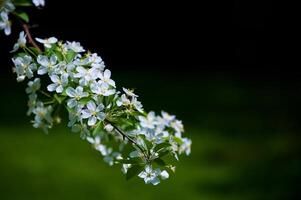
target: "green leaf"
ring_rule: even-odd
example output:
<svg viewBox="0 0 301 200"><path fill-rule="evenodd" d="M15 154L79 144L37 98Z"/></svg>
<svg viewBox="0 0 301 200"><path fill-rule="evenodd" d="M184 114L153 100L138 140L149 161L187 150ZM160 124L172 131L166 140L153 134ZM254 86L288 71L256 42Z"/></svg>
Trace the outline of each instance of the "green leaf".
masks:
<svg viewBox="0 0 301 200"><path fill-rule="evenodd" d="M70 50L67 52L66 59L68 63L72 61L76 55L76 53L74 51Z"/></svg>
<svg viewBox="0 0 301 200"><path fill-rule="evenodd" d="M27 23L29 22L29 19L28 15L24 12L14 12L14 14Z"/></svg>
<svg viewBox="0 0 301 200"><path fill-rule="evenodd" d="M139 165L134 165L134 166L128 169L126 176L126 180L129 180L135 176L140 172L143 171L143 167Z"/></svg>
<svg viewBox="0 0 301 200"><path fill-rule="evenodd" d="M64 100L66 97L62 96L58 96L57 94L54 94L54 98L61 104Z"/></svg>
<svg viewBox="0 0 301 200"><path fill-rule="evenodd" d="M30 0L14 0L13 3L15 6L25 6L23 7L28 6L33 6L33 5Z"/></svg>
<svg viewBox="0 0 301 200"><path fill-rule="evenodd" d="M154 162L161 166L166 166L166 165L165 161L160 158L158 158L154 160Z"/></svg>
<svg viewBox="0 0 301 200"><path fill-rule="evenodd" d="M98 123L95 129L93 130L92 135L94 136L98 134L99 132L100 134L101 129L102 131L103 125L101 121L99 122Z"/></svg>
<svg viewBox="0 0 301 200"><path fill-rule="evenodd" d="M153 146L153 144L149 141L145 139L144 141L148 149L151 149Z"/></svg>
<svg viewBox="0 0 301 200"><path fill-rule="evenodd" d="M139 158L133 158L129 159L130 160L126 159L118 160L119 163L124 164L131 164L135 165L136 164L137 165L140 161L141 163L141 159Z"/></svg>
<svg viewBox="0 0 301 200"><path fill-rule="evenodd" d="M156 152L161 149L166 148L171 146L171 144L167 142L163 142L165 143L161 143L155 146L157 147L154 148L155 152Z"/></svg>
<svg viewBox="0 0 301 200"><path fill-rule="evenodd" d="M171 152L168 150L163 150L165 151L160 151L159 154L159 158L163 157L169 153Z"/></svg>
<svg viewBox="0 0 301 200"><path fill-rule="evenodd" d="M88 97L83 97L85 98L81 98L79 102L83 104L86 104L92 99Z"/></svg>
<svg viewBox="0 0 301 200"><path fill-rule="evenodd" d="M34 47L29 47L29 49L35 53L37 55L39 55L39 51Z"/></svg>
<svg viewBox="0 0 301 200"><path fill-rule="evenodd" d="M56 50L55 49L55 53L59 61L63 61L64 58L61 52Z"/></svg>
<svg viewBox="0 0 301 200"><path fill-rule="evenodd" d="M172 138L174 139L174 141L181 145L182 143L183 145L183 142L181 138L176 137Z"/></svg>

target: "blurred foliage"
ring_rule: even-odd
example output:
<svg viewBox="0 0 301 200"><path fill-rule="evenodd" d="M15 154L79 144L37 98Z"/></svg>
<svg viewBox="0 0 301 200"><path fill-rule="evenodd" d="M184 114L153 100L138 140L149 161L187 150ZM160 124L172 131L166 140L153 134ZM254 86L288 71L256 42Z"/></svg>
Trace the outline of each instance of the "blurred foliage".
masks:
<svg viewBox="0 0 301 200"><path fill-rule="evenodd" d="M2 106L0 120L0 199L142 199L164 199L239 200L300 199L300 176L301 172L300 147L300 127L298 116L300 112L300 93L301 84L281 83L277 81L245 81L222 75L210 76L188 73L169 73L168 76L162 72L116 72L112 69L114 79L118 80L116 84L136 88L146 109L158 111L163 108L183 119L187 135L193 139L192 152L191 157L182 157L177 167L177 172L167 181L163 182L157 187L146 185L138 177L127 182L117 168L108 166L103 163L99 154L91 148L88 143L81 140L77 134L72 134L64 125L54 128L48 136L42 132L31 127L26 116L26 97L23 86L14 82L14 77L8 76L2 76L0 81L2 98L0 100Z"/></svg>

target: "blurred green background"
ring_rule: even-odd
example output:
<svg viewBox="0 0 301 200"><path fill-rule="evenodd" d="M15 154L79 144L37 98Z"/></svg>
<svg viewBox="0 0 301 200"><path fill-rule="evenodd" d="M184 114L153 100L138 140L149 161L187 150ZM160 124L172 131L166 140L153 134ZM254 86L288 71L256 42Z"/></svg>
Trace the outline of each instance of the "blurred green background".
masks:
<svg viewBox="0 0 301 200"><path fill-rule="evenodd" d="M300 110L300 94L301 82L288 82L284 84L276 80L244 80L226 73L203 74L195 73L179 73L156 71L118 71L113 71L113 77L119 87L124 86L131 88L135 88L146 110L159 111L163 109L175 115L184 122L187 137L192 138L192 154L188 157L182 156L177 166L176 174L158 186L145 185L141 179L126 180L118 167L109 167L102 160L99 153L93 150L88 143L81 140L79 135L71 133L65 126L66 121L61 125L52 129L48 135L37 129L32 128L26 115L26 96L24 90L25 85L16 83L13 75L2 75L0 82L1 87L0 144L0 199L116 199L149 200L158 199L239 200L300 199L300 126L298 117Z"/></svg>

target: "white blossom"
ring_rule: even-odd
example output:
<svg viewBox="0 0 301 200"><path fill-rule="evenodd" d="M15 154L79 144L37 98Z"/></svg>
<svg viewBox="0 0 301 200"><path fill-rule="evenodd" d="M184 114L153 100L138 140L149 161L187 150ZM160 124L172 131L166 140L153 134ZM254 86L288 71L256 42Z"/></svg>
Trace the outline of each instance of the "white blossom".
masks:
<svg viewBox="0 0 301 200"><path fill-rule="evenodd" d="M130 98L129 100L125 94L122 94L120 98L118 99L116 103L118 105L116 106L121 106L122 105L127 106L131 104Z"/></svg>
<svg viewBox="0 0 301 200"><path fill-rule="evenodd" d="M47 48L51 48L53 44L57 43L58 42L57 38L53 37L48 38L45 39L35 38L36 40L37 41L43 44L45 44L43 45Z"/></svg>
<svg viewBox="0 0 301 200"><path fill-rule="evenodd" d="M142 116L138 116L140 123L141 126L147 128L153 129L155 126L155 119L156 121L155 113L153 112L149 112L147 116L146 117Z"/></svg>
<svg viewBox="0 0 301 200"><path fill-rule="evenodd" d="M19 35L18 41L17 42L14 46L12 51L10 52L15 52L20 48L24 48L26 45L26 36L24 32L25 31L21 31Z"/></svg>
<svg viewBox="0 0 301 200"><path fill-rule="evenodd" d="M33 126L37 128L42 128L46 133L49 127L51 129L53 120L51 115L53 110L52 106L45 107L43 103L42 102L38 102L36 107L33 109L32 113L35 115L33 123Z"/></svg>
<svg viewBox="0 0 301 200"><path fill-rule="evenodd" d="M32 62L32 58L30 56L26 55L23 57L18 57L12 60L15 66L15 71L17 75L17 81L22 81L26 78L25 77L29 78L29 79L33 77L33 73L36 69L37 68L35 63Z"/></svg>
<svg viewBox="0 0 301 200"><path fill-rule="evenodd" d="M110 124L106 124L104 128L107 132L112 132L114 129L114 127Z"/></svg>
<svg viewBox="0 0 301 200"><path fill-rule="evenodd" d="M88 61L90 64L91 62L91 66L96 68L102 71L105 67L104 63L100 56L99 56L95 53L93 53L93 54L89 56Z"/></svg>
<svg viewBox="0 0 301 200"><path fill-rule="evenodd" d="M0 21L0 29L3 29L5 34L8 35L12 34L11 33L11 22L8 17L8 13L6 12L1 12L0 15L1 20Z"/></svg>
<svg viewBox="0 0 301 200"><path fill-rule="evenodd" d="M169 177L169 173L165 170L161 172L160 175L163 180L170 178Z"/></svg>
<svg viewBox="0 0 301 200"><path fill-rule="evenodd" d="M47 73L52 73L57 65L57 57L54 55L51 56L50 59L46 56L40 55L37 57L37 61L41 66L39 68L37 73L40 75L43 75Z"/></svg>
<svg viewBox="0 0 301 200"><path fill-rule="evenodd" d="M129 96L134 97L138 97L138 95L134 94L134 90L130 90L125 88L122 88L125 93Z"/></svg>
<svg viewBox="0 0 301 200"><path fill-rule="evenodd" d="M185 152L186 155L189 155L191 152L191 145L192 143L190 139L186 138L182 138L183 143L184 144L180 145L179 150L180 155L181 153Z"/></svg>
<svg viewBox="0 0 301 200"><path fill-rule="evenodd" d="M90 88L92 92L99 95L108 96L115 94L115 89L110 89L110 87L107 83L103 83L100 81L96 82L95 82L90 85Z"/></svg>
<svg viewBox="0 0 301 200"><path fill-rule="evenodd" d="M151 166L147 165L145 168L145 170L138 174L140 175L137 175L141 178L143 178L146 184L152 183L150 184L156 185L160 183L160 181L158 177L159 176L161 172L160 169L153 170Z"/></svg>
<svg viewBox="0 0 301 200"><path fill-rule="evenodd" d="M76 41L71 42L67 41L67 42L64 46L64 47L73 51L77 53L84 52L86 51L84 49L79 42L74 42Z"/></svg>
<svg viewBox="0 0 301 200"><path fill-rule="evenodd" d="M66 90L66 94L70 97L71 97L68 101L67 103L68 107L72 108L76 106L77 104L78 106L78 102L81 98L86 97L90 96L89 95L88 93L83 91L83 87L79 86L75 89L71 87L68 87Z"/></svg>
<svg viewBox="0 0 301 200"><path fill-rule="evenodd" d="M115 89L116 85L115 87L115 81L110 78L111 76L111 71L107 69L102 73L104 74L100 73L99 75L100 81L98 82L103 83L107 83L109 85L113 86Z"/></svg>
<svg viewBox="0 0 301 200"><path fill-rule="evenodd" d="M45 6L45 0L32 0L33 4L37 7L41 6Z"/></svg>
<svg viewBox="0 0 301 200"><path fill-rule="evenodd" d="M79 81L80 85L84 86L88 85L89 82L96 79L98 75L97 70L94 68L87 69L81 66L78 66L76 69L77 73L73 76L76 78L77 78L81 79Z"/></svg>
<svg viewBox="0 0 301 200"><path fill-rule="evenodd" d="M60 77L57 75L51 75L50 78L53 83L47 86L47 90L51 92L56 91L58 93L62 93L64 89L65 85L66 87L68 83L68 74L65 74Z"/></svg>
<svg viewBox="0 0 301 200"><path fill-rule="evenodd" d="M105 113L103 112L104 106L103 104L96 105L93 101L89 101L87 104L87 108L82 110L82 118L84 119L88 119L88 125L91 126L95 125L97 121L98 120L103 121L105 118Z"/></svg>
<svg viewBox="0 0 301 200"><path fill-rule="evenodd" d="M143 113L143 107L141 102L136 99L138 98L134 97L133 96L131 103L139 112Z"/></svg>
<svg viewBox="0 0 301 200"><path fill-rule="evenodd" d="M26 93L31 94L29 93L34 93L40 89L41 85L40 78L36 78L32 81L29 81L28 83L28 87L26 89Z"/></svg>
<svg viewBox="0 0 301 200"><path fill-rule="evenodd" d="M174 120L176 121L171 122L171 127L173 128L178 132L183 132L184 131L184 127L183 126L182 121L178 120Z"/></svg>

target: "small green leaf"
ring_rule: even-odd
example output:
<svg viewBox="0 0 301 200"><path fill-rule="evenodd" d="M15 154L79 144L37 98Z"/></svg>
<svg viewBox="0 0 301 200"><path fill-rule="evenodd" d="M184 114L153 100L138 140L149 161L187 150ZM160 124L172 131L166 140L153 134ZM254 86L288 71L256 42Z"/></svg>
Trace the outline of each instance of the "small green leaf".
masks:
<svg viewBox="0 0 301 200"><path fill-rule="evenodd" d="M161 166L166 166L166 165L165 161L160 158L158 158L154 160L154 162Z"/></svg>
<svg viewBox="0 0 301 200"><path fill-rule="evenodd" d="M181 138L176 137L172 138L174 139L174 141L181 145L182 143L183 145L183 142Z"/></svg>
<svg viewBox="0 0 301 200"><path fill-rule="evenodd" d="M163 142L165 143L161 143L155 146L157 147L154 148L155 152L156 152L161 149L166 148L171 146L171 144L167 142Z"/></svg>
<svg viewBox="0 0 301 200"><path fill-rule="evenodd" d="M29 22L29 18L27 14L24 12L14 12L16 16L17 16L21 19L25 21L27 24Z"/></svg>
<svg viewBox="0 0 301 200"><path fill-rule="evenodd" d="M169 153L171 152L167 150L163 150L165 151L160 151L159 154L159 158L163 157Z"/></svg>
<svg viewBox="0 0 301 200"><path fill-rule="evenodd" d="M39 51L34 47L29 47L29 49L35 53L37 55L39 55Z"/></svg>
<svg viewBox="0 0 301 200"><path fill-rule="evenodd" d="M67 52L66 59L68 63L72 61L74 58L76 54L74 51L70 50Z"/></svg>
<svg viewBox="0 0 301 200"><path fill-rule="evenodd" d="M101 121L99 122L98 123L96 127L93 131L92 135L94 136L98 134L99 132L100 134L101 129L102 131L103 125Z"/></svg>
<svg viewBox="0 0 301 200"><path fill-rule="evenodd" d="M15 6L22 6L26 7L29 6L33 6L33 5L30 0L14 0L13 3Z"/></svg>
<svg viewBox="0 0 301 200"><path fill-rule="evenodd" d="M141 159L139 158L133 158L129 159L126 159L118 160L119 163L124 164L133 164L134 165L139 163L140 161L141 163Z"/></svg>
<svg viewBox="0 0 301 200"><path fill-rule="evenodd" d="M134 166L128 169L126 176L126 180L128 180L132 178L137 175L137 174L143 170L143 167L139 165L134 165Z"/></svg>
<svg viewBox="0 0 301 200"><path fill-rule="evenodd" d="M85 98L81 98L79 102L83 104L86 104L92 99L88 97L83 97Z"/></svg>
<svg viewBox="0 0 301 200"><path fill-rule="evenodd" d="M58 96L57 94L54 94L54 98L61 104L64 100L66 97L62 96Z"/></svg>
<svg viewBox="0 0 301 200"><path fill-rule="evenodd" d="M63 59L63 56L61 52L56 50L55 53L59 61L63 61L64 57Z"/></svg>

